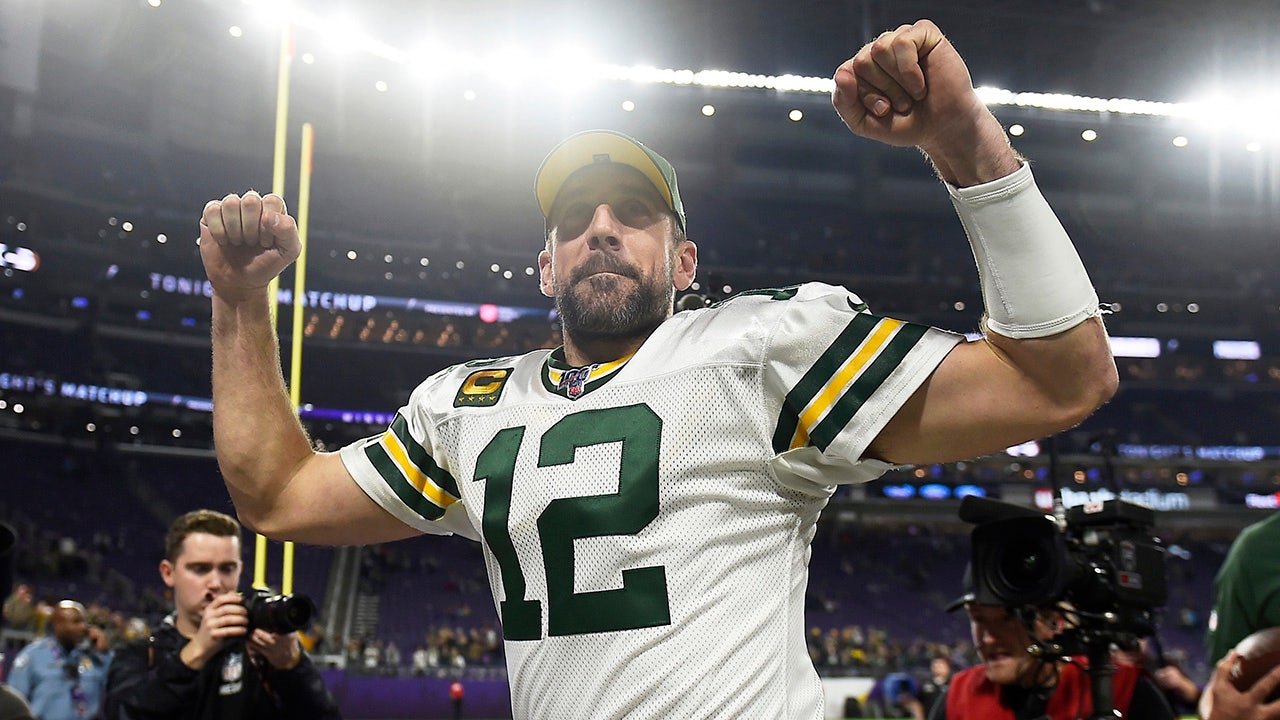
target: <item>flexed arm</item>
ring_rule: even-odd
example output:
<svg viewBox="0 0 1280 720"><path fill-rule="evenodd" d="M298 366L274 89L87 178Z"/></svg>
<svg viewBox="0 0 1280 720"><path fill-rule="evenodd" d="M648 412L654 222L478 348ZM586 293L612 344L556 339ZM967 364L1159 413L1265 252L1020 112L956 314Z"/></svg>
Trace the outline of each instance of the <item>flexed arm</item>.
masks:
<svg viewBox="0 0 1280 720"><path fill-rule="evenodd" d="M200 253L212 287L213 411L215 447L220 468L238 515L244 524L271 538L325 544L360 544L403 538L415 533L381 509L360 490L337 455L315 452L291 405L282 375L278 341L272 322L268 284L299 256L301 245L295 220L287 213L282 197L249 192L242 196L232 195L206 204L200 223Z"/></svg>
<svg viewBox="0 0 1280 720"><path fill-rule="evenodd" d="M987 311L984 340L958 345L873 441L866 455L898 463L944 462L977 456L1073 427L1114 394L1118 380L1093 286L1068 236L1036 187L1028 167L1011 147L1002 127L975 92L967 65L933 22L923 20L882 34L836 70L833 104L847 126L857 135L896 146L918 146L928 157L947 186L972 244Z"/></svg>

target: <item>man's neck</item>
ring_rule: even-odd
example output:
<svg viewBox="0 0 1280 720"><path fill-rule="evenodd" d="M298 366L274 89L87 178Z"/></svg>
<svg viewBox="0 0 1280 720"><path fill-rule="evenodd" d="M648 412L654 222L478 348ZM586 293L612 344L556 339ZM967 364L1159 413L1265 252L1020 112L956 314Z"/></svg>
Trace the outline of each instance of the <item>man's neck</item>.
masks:
<svg viewBox="0 0 1280 720"><path fill-rule="evenodd" d="M192 619L185 616L179 612L175 612L174 617L174 626L182 637L189 639L193 637L198 632L199 624L198 620L193 621Z"/></svg>
<svg viewBox="0 0 1280 720"><path fill-rule="evenodd" d="M630 338L609 338L575 339L566 334L564 343L565 361L570 365L576 367L612 362L621 358L627 357L637 351L649 336Z"/></svg>

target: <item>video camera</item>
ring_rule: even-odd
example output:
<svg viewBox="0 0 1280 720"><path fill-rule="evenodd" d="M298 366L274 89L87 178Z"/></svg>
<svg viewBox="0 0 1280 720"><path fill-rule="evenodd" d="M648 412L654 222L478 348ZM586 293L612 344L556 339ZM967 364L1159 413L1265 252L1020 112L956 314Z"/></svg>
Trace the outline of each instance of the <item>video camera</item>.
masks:
<svg viewBox="0 0 1280 720"><path fill-rule="evenodd" d="M256 589L244 597L244 604L248 614L249 623L248 633L259 628L275 634L291 633L308 627L316 612L315 604L308 595L300 594L273 594L270 590Z"/></svg>
<svg viewBox="0 0 1280 720"><path fill-rule="evenodd" d="M971 495L961 502L960 518L977 524L971 534L972 555L971 566L974 597L986 602L1013 607L1044 607L1068 603L1077 622L1056 641L1067 654L1083 653L1090 645L1113 642L1126 647L1156 632L1156 612L1167 601L1166 551L1159 538L1152 534L1156 514L1149 508L1119 500L1090 503L1067 510L1064 526L1054 518L1031 509Z"/></svg>

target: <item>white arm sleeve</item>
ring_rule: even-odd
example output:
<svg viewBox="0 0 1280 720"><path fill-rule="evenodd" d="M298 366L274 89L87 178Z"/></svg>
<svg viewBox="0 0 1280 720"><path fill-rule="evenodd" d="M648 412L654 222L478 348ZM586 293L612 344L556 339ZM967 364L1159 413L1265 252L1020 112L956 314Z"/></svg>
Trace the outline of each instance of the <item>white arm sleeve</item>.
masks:
<svg viewBox="0 0 1280 720"><path fill-rule="evenodd" d="M1063 332L1099 314L1099 300L1087 273L1067 233L1037 187L1028 165L1024 163L1018 171L998 180L966 188L947 186L953 203L971 243L978 270L990 331L1015 339L1043 337Z"/></svg>

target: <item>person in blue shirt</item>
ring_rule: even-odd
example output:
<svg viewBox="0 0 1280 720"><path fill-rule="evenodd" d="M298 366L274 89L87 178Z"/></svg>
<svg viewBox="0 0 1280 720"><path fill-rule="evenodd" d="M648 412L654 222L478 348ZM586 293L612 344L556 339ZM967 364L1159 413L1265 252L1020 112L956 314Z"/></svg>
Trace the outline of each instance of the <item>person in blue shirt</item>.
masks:
<svg viewBox="0 0 1280 720"><path fill-rule="evenodd" d="M88 626L84 607L76 601L62 600L55 608L50 618L52 634L35 640L22 649L16 658L8 685L26 700L35 716L41 720L77 720L100 717L100 709L107 675L106 670L112 655L102 629Z"/></svg>

